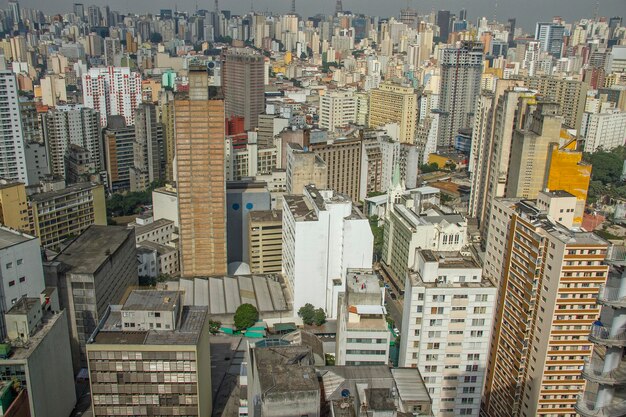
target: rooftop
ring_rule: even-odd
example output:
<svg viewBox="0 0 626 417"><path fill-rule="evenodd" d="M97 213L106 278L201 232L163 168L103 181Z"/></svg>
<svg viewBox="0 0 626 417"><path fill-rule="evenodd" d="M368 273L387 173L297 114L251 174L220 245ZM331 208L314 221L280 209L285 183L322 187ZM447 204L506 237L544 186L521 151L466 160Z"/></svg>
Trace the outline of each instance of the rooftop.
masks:
<svg viewBox="0 0 626 417"><path fill-rule="evenodd" d="M378 276L371 270L363 269L348 269L347 271L346 284L348 292L357 293L381 293Z"/></svg>
<svg viewBox="0 0 626 417"><path fill-rule="evenodd" d="M172 311L175 309L180 296L181 296L181 292L177 291L155 290L132 290L122 307L122 311Z"/></svg>
<svg viewBox="0 0 626 417"><path fill-rule="evenodd" d="M313 366L300 366L276 364L270 364L259 367L258 374L261 390L266 395L271 394L292 392L319 391L320 387L317 379L316 370Z"/></svg>
<svg viewBox="0 0 626 417"><path fill-rule="evenodd" d="M10 363L11 361L28 359L31 355L38 347L53 327L62 314L67 314L62 312L58 313L46 312L43 316L39 327L33 335L28 338L28 341L20 345L16 340L12 344L13 350L11 356L7 359L0 359L0 364Z"/></svg>
<svg viewBox="0 0 626 417"><path fill-rule="evenodd" d="M253 222L282 222L282 210L260 210L258 211L249 211L250 221Z"/></svg>
<svg viewBox="0 0 626 417"><path fill-rule="evenodd" d="M4 249L36 238L32 236L4 227L0 226L0 249Z"/></svg>
<svg viewBox="0 0 626 417"><path fill-rule="evenodd" d="M137 246L137 250L143 249L145 251L150 251L148 252L156 251L160 255L170 253L176 251L176 248L169 246L146 240L141 242Z"/></svg>
<svg viewBox="0 0 626 417"><path fill-rule="evenodd" d="M177 197L177 192L175 188L169 187L162 187L155 189L153 192L161 193L166 194L173 197Z"/></svg>
<svg viewBox="0 0 626 417"><path fill-rule="evenodd" d="M136 236L142 235L161 228L167 227L175 223L171 220L163 218L161 219L155 220L152 222L144 225L140 225L134 226Z"/></svg>
<svg viewBox="0 0 626 417"><path fill-rule="evenodd" d="M543 193L552 197L559 197L563 198L565 197L574 198L576 197L572 194L566 191L562 190L551 190L547 191L542 191Z"/></svg>
<svg viewBox="0 0 626 417"><path fill-rule="evenodd" d="M77 273L92 274L97 272L100 268L112 254L116 253L119 249L134 231L122 226L105 226L93 225L88 228L58 255L54 260L59 261L71 266L73 273Z"/></svg>
<svg viewBox="0 0 626 417"><path fill-rule="evenodd" d="M98 187L102 187L102 185L89 182L80 183L67 186L60 190L38 193L32 195L28 198L34 202L39 202L46 201L60 197L70 194L79 192L91 189Z"/></svg>
<svg viewBox="0 0 626 417"><path fill-rule="evenodd" d="M16 303L12 305L10 309L5 313L9 315L12 314L27 314L33 307L37 305L41 306L41 301L39 298L25 297L21 297Z"/></svg>
<svg viewBox="0 0 626 417"><path fill-rule="evenodd" d="M395 381L399 396L404 401L419 401L430 402L430 396L419 372L416 368L394 368L390 369Z"/></svg>
<svg viewBox="0 0 626 417"><path fill-rule="evenodd" d="M121 306L111 306L108 315L100 324L91 341L87 346L92 346L92 344L126 344L149 345L196 345L201 336L201 332L207 316L207 307L183 306L182 315L178 328L174 330L123 331L121 323Z"/></svg>

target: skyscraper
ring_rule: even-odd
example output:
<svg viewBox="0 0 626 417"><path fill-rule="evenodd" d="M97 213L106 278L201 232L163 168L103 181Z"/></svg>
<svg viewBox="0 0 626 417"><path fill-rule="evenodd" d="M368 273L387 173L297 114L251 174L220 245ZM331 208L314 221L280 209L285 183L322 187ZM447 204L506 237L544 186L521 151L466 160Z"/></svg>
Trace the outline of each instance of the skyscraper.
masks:
<svg viewBox="0 0 626 417"><path fill-rule="evenodd" d="M131 191L144 191L153 181L165 180L165 154L162 125L157 120L157 113L155 104L148 104L144 103L138 107L135 128L135 137L133 153L134 159L134 165L130 171L130 187Z"/></svg>
<svg viewBox="0 0 626 417"><path fill-rule="evenodd" d="M181 272L183 276L192 276L222 274L227 273L226 234L226 221L224 121L224 101L220 98L209 99L206 67L191 64L189 72L189 97L178 97L174 103L174 112L177 179L178 192L181 259Z"/></svg>
<svg viewBox="0 0 626 417"><path fill-rule="evenodd" d="M490 224L486 261L493 267L494 276L499 282L499 295L482 409L483 414L490 417L576 415L574 408L577 396L586 383L580 376L580 369L592 353L592 345L588 337L589 328L599 317L599 309L596 299L598 287L606 282L608 269L603 263L607 253L608 243L594 234L570 228L577 199L569 194L561 192L542 193L537 201L514 199L497 199L493 207L494 219ZM562 216L562 225L555 216Z"/></svg>
<svg viewBox="0 0 626 417"><path fill-rule="evenodd" d="M414 143L417 120L417 97L412 87L389 83L383 83L378 89L371 90L369 102L369 128L377 128L389 123L396 123L400 126L399 141L405 143Z"/></svg>
<svg viewBox="0 0 626 417"><path fill-rule="evenodd" d="M9 180L16 180L29 185L29 178L27 178L27 165L25 155L24 141L18 97L18 88L17 79L14 73L8 70L4 70L0 72L0 83L2 87L0 90L0 106L3 110L0 114L0 124L2 127L0 130L0 177Z"/></svg>
<svg viewBox="0 0 626 417"><path fill-rule="evenodd" d="M134 125L135 110L142 101L141 83L142 79L140 73L132 71L127 67L114 67L110 66L103 68L92 68L82 77L83 95L83 102L85 106L94 109L100 113L101 127L107 126L107 117L113 115L123 116L127 125Z"/></svg>
<svg viewBox="0 0 626 417"><path fill-rule="evenodd" d="M441 66L440 97L440 110L441 110L438 140L438 146L452 146L456 135L461 128L469 128L474 111L476 98L480 95L483 57L482 44L466 41L457 48L447 48L443 50Z"/></svg>
<svg viewBox="0 0 626 417"><path fill-rule="evenodd" d="M443 42L447 42L449 34L450 26L450 11L446 10L441 10L437 12L437 18L436 22L440 29L439 33L440 33L439 39Z"/></svg>
<svg viewBox="0 0 626 417"><path fill-rule="evenodd" d="M84 4L82 3L74 3L73 6L73 11L75 15L79 20L84 21L85 19L85 15Z"/></svg>
<svg viewBox="0 0 626 417"><path fill-rule="evenodd" d="M509 33L508 32L508 37L507 42L508 40L509 47L513 47L515 42L514 39L515 39L516 19L514 18L509 18L507 22L507 23L506 27Z"/></svg>
<svg viewBox="0 0 626 417"><path fill-rule="evenodd" d="M539 22L536 26L535 39L541 42L541 50L548 53L557 59L561 57L561 52L563 45L563 39L565 32L565 27L559 24L550 22L549 23L543 22Z"/></svg>
<svg viewBox="0 0 626 417"><path fill-rule="evenodd" d="M244 116L244 130L252 130L258 126L258 116L264 112L264 85L265 57L248 49L236 48L228 50L224 57L223 78L222 82L225 102L225 113L227 117L236 116Z"/></svg>

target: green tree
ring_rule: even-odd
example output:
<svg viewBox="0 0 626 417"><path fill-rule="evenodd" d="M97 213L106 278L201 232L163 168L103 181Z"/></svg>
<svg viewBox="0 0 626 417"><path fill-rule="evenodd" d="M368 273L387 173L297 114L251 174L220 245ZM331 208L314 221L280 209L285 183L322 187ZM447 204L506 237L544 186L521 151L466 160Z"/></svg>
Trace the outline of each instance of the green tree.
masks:
<svg viewBox="0 0 626 417"><path fill-rule="evenodd" d="M370 226L374 239L374 243L373 247L375 259L377 260L381 258L382 254L383 241L384 233L384 226L378 226L379 221L379 217L377 215L369 216L369 222Z"/></svg>
<svg viewBox="0 0 626 417"><path fill-rule="evenodd" d="M319 308L315 310L313 320L315 324L315 325L319 326L323 325L326 321L326 315L323 309Z"/></svg>
<svg viewBox="0 0 626 417"><path fill-rule="evenodd" d="M221 323L221 322L213 320L209 320L209 332L212 334L216 334L220 331Z"/></svg>
<svg viewBox="0 0 626 417"><path fill-rule="evenodd" d="M439 170L439 167L437 163L435 162L428 164L423 164L419 166L420 172L423 173L427 173L434 172Z"/></svg>
<svg viewBox="0 0 626 417"><path fill-rule="evenodd" d="M239 306L236 311L234 317L234 321L235 327L239 330L247 329L248 328L258 321L259 315L258 310L251 304L246 303Z"/></svg>
<svg viewBox="0 0 626 417"><path fill-rule="evenodd" d="M299 317L302 318L304 324L308 325L312 325L314 323L315 317L315 308L312 304L308 303L299 309L298 314Z"/></svg>

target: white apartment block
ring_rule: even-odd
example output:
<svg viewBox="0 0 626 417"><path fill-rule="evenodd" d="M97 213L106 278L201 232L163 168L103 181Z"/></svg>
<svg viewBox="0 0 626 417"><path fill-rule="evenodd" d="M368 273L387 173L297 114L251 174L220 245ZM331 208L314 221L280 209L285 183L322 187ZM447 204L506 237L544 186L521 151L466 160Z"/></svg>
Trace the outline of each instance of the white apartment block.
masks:
<svg viewBox="0 0 626 417"><path fill-rule="evenodd" d="M113 115L120 115L124 117L127 125L134 125L136 108L142 101L142 92L141 88L142 80L140 73L132 71L126 67L114 67L110 66L102 68L92 68L82 77L83 95L83 102L85 106L100 112L100 121L102 128L107 126L107 117Z"/></svg>
<svg viewBox="0 0 626 417"><path fill-rule="evenodd" d="M372 271L365 269L348 269L347 274L345 292L341 293L339 300L339 307L337 323L337 335L335 365L373 365L388 364L390 335L385 316L386 312L384 305L384 288L380 288L378 276Z"/></svg>
<svg viewBox="0 0 626 417"><path fill-rule="evenodd" d="M25 152L25 148L18 97L18 86L16 76L12 71L2 70L0 73L0 107L2 110L0 113L0 123L2 126L2 130L0 134L0 177L12 181L19 181L29 185Z"/></svg>
<svg viewBox="0 0 626 417"><path fill-rule="evenodd" d="M336 193L332 190L319 190L313 185L306 185L303 195L283 195L283 272L288 287L292 294L294 313L307 303L323 308L329 317L335 318L337 314L337 302L339 294L345 287L346 272L348 268L372 268L373 238L368 220L353 204L348 196Z"/></svg>
<svg viewBox="0 0 626 417"><path fill-rule="evenodd" d="M458 252L436 252L422 249L418 254L413 270L406 279L399 363L399 367L418 367L431 396L434 415L442 417L478 416L486 370L491 336L497 289L490 277L482 274L482 269L474 259Z"/></svg>
<svg viewBox="0 0 626 417"><path fill-rule="evenodd" d="M584 152L594 152L600 149L609 150L625 144L626 140L626 112L622 112L618 110L612 109L602 113L584 113L581 125L581 135L585 140Z"/></svg>
<svg viewBox="0 0 626 417"><path fill-rule="evenodd" d="M352 91L331 91L320 97L319 127L332 131L337 127L343 127L356 122L357 104L357 100Z"/></svg>

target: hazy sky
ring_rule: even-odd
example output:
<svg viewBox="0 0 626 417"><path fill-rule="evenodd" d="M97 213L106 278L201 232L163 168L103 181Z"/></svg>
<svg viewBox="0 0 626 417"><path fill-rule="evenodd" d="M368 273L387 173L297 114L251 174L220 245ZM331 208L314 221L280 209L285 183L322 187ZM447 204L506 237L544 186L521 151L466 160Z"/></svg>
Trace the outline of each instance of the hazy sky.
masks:
<svg viewBox="0 0 626 417"><path fill-rule="evenodd" d="M448 9L457 14L462 7L468 9L468 19L474 21L481 16L486 16L491 20L495 14L498 20L503 21L514 16L526 31L534 31L535 22L550 19L555 15L562 16L569 22L585 17L592 17L598 0L410 0L412 7L416 8L420 14L432 10ZM177 6L179 10L193 11L196 6L210 10L214 9L214 0L82 0L86 7L91 4L106 5L123 13L132 12L148 12L157 13L160 8L173 8ZM397 16L401 8L406 7L408 0L343 0L343 9L370 15L389 16ZM335 7L335 0L296 0L296 11L305 17L319 13L333 14ZM74 2L79 0L20 0L20 6L40 9L47 13L70 11ZM626 19L626 0L599 0L601 16L622 16ZM253 0L255 10L263 11L267 9L279 13L290 11L291 0ZM243 13L250 10L252 0L220 0L220 9L228 9L237 14ZM6 0L1 0L0 4L6 7Z"/></svg>

